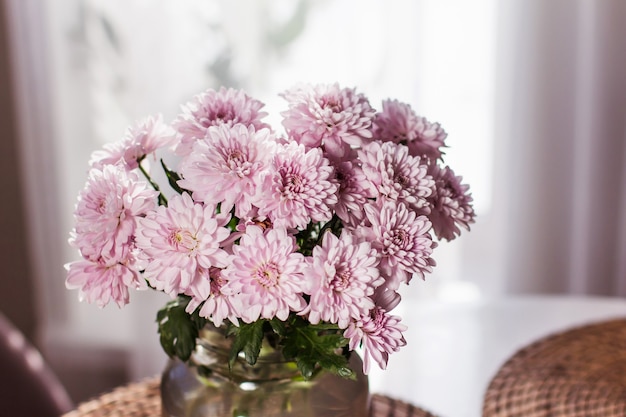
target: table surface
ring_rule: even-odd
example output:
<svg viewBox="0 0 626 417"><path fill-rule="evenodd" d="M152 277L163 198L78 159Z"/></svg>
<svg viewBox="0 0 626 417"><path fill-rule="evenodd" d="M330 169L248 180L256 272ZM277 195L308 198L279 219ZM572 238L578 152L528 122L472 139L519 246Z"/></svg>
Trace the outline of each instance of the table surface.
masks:
<svg viewBox="0 0 626 417"><path fill-rule="evenodd" d="M158 417L162 415L159 384L159 377L155 377L131 384L116 389L99 397L81 404L73 411L67 413L62 417ZM370 401L369 417L438 417L425 410L403 401L379 394L372 394Z"/></svg>
<svg viewBox="0 0 626 417"><path fill-rule="evenodd" d="M410 328L405 334L407 346L391 356L386 370L373 369L370 373L370 391L380 393L418 405L442 417L477 417L481 415L483 397L489 382L503 363L521 348L543 337L578 326L614 318L626 318L626 300L603 297L545 296L527 296L504 299L457 303L413 300L404 300L394 313L403 317L403 322Z"/></svg>

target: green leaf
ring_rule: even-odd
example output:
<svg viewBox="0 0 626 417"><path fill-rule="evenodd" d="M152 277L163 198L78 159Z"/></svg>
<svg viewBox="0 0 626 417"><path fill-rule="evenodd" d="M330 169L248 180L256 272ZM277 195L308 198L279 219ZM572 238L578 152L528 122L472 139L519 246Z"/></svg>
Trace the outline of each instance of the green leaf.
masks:
<svg viewBox="0 0 626 417"><path fill-rule="evenodd" d="M343 336L336 325L324 323L313 325L298 317L291 320L283 340L283 354L287 360L294 360L300 372L305 379L310 379L321 369L348 378L354 377L354 373L350 370L347 358L341 352L348 342Z"/></svg>
<svg viewBox="0 0 626 417"><path fill-rule="evenodd" d="M298 357L296 360L296 364L299 371L304 378L304 379L309 380L312 378L316 367L316 360L311 358L309 355L305 357Z"/></svg>
<svg viewBox="0 0 626 417"><path fill-rule="evenodd" d="M189 297L178 296L180 297L167 303L157 314L158 331L160 336L160 342L164 350L171 358L175 356L186 362L190 357L195 348L199 331L206 323L206 319L201 318L196 311L190 315L185 310L189 301Z"/></svg>
<svg viewBox="0 0 626 417"><path fill-rule="evenodd" d="M286 323L276 318L272 318L269 322L274 332L275 333L280 336L284 336L286 332Z"/></svg>
<svg viewBox="0 0 626 417"><path fill-rule="evenodd" d="M229 357L229 366L233 366L240 352L243 352L246 360L250 365L254 365L258 358L261 348L264 335L263 328L265 320L258 320L252 323L241 323L238 327L232 326L229 333L234 336L234 338Z"/></svg>
<svg viewBox="0 0 626 417"><path fill-rule="evenodd" d="M310 256L314 247L316 244L316 240L317 232L319 231L320 223L311 221L304 230L299 231L296 235L296 242L301 253L306 256Z"/></svg>
<svg viewBox="0 0 626 417"><path fill-rule="evenodd" d="M180 194L186 193L191 194L189 191L184 189L178 185L178 181L182 179L177 172L169 170L161 158L160 162L168 180L169 185L177 192Z"/></svg>

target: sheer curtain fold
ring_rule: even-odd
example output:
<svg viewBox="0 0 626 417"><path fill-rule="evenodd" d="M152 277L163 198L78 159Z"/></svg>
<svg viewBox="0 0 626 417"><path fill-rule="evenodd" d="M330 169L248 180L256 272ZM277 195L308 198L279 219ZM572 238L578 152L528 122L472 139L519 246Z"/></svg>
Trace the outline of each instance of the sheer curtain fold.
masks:
<svg viewBox="0 0 626 417"><path fill-rule="evenodd" d="M507 244L505 290L514 293L533 293L542 292L615 295L626 295L624 268L625 159L626 77L626 27L621 23L626 15L626 3L616 0L599 2L559 0L547 2L535 1L507 1L502 9L500 31L508 41L500 44L501 69L510 73L502 79L510 82L498 96L500 122L497 136L506 138L507 144L499 148L504 162L500 168L504 179L498 189L499 197L506 199Z"/></svg>

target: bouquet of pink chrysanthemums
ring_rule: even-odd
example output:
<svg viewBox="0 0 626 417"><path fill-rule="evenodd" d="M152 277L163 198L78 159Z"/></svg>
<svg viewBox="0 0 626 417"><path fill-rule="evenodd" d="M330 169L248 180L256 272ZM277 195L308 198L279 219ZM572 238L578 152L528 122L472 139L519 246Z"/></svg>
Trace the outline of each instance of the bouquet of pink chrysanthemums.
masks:
<svg viewBox="0 0 626 417"><path fill-rule="evenodd" d="M445 130L415 113L408 104L386 99L377 113L366 97L353 89L332 85L297 86L281 95L286 101L281 133L264 122L263 103L236 89L208 90L187 103L170 126L159 117L150 117L129 127L123 139L93 153L86 185L79 195L70 242L84 259L68 264L67 288L79 290L80 298L103 306L113 301L121 306L129 302L129 289L153 289L167 293L173 299L157 315L161 342L167 354L188 360L194 349L198 333L205 325L224 326L234 341L231 359L243 351L248 362L254 365L263 339L269 337L274 346L282 350L287 360L294 360L305 377L310 377L320 367L345 376L351 374L345 357L358 346L363 349L365 373L373 360L384 369L390 354L406 344L400 317L390 314L400 301L399 288L415 276L422 277L436 264L431 257L437 239L452 240L475 219L468 188L443 161ZM174 169L164 159L176 161Z"/></svg>

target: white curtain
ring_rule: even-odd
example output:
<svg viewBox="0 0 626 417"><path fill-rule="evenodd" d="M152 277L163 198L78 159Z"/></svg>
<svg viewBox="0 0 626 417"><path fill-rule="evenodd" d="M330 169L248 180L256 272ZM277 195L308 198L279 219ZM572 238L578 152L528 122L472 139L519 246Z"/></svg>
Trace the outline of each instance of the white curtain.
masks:
<svg viewBox="0 0 626 417"><path fill-rule="evenodd" d="M496 120L495 210L501 214L500 242L505 245L503 278L505 291L517 293L560 293L626 295L626 24L626 2L619 0L523 0L508 0L501 3Z"/></svg>

